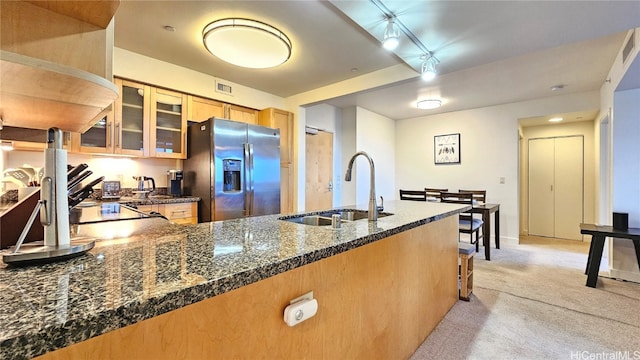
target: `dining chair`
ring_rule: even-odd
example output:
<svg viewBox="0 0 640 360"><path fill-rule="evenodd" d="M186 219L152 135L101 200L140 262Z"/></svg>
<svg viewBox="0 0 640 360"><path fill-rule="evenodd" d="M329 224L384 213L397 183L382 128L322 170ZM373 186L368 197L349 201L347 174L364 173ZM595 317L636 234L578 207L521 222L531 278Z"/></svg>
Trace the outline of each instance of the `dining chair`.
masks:
<svg viewBox="0 0 640 360"><path fill-rule="evenodd" d="M437 188L425 188L426 195L427 197L427 201L439 201L440 199L440 193L443 192L448 192L448 188L441 189Z"/></svg>
<svg viewBox="0 0 640 360"><path fill-rule="evenodd" d="M484 224L482 220L474 218L470 212L466 212L464 213L460 213L459 218L459 233L466 233L470 234L470 243L475 244L476 252L479 252L479 240L484 238L484 232L481 236L480 231ZM452 203L465 204L473 206L473 194L468 192L460 192L456 193L450 192L441 192L441 202L446 203ZM473 236L474 232L476 234L474 242Z"/></svg>
<svg viewBox="0 0 640 360"><path fill-rule="evenodd" d="M464 192L473 194L473 200L478 203L485 203L486 201L486 190L467 190L459 189L458 192L462 193Z"/></svg>
<svg viewBox="0 0 640 360"><path fill-rule="evenodd" d="M426 191L412 190L399 190L400 196L400 200L422 201L427 201Z"/></svg>

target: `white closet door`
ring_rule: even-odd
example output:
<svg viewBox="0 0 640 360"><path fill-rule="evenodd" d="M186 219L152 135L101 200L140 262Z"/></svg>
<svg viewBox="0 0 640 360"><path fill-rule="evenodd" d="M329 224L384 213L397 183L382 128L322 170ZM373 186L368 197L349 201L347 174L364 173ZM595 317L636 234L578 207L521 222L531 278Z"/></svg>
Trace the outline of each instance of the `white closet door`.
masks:
<svg viewBox="0 0 640 360"><path fill-rule="evenodd" d="M583 239L580 233L579 225L583 220L583 137L574 136L572 137L555 138L555 210L554 237L558 238L579 240Z"/></svg>
<svg viewBox="0 0 640 360"><path fill-rule="evenodd" d="M547 139L533 139L529 140L529 234L539 236L554 237L554 196L553 192L554 176L554 138Z"/></svg>
<svg viewBox="0 0 640 360"><path fill-rule="evenodd" d="M583 220L583 136L578 136L537 139L529 140L529 235L581 240L579 225Z"/></svg>

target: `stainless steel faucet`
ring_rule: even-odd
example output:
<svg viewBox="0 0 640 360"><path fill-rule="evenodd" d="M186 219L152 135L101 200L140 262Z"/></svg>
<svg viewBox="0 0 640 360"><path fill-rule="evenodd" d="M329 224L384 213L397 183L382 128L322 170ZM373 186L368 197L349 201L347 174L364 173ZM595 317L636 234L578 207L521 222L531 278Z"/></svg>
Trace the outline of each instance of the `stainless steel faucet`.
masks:
<svg viewBox="0 0 640 360"><path fill-rule="evenodd" d="M368 209L368 221L377 221L378 213L378 208L376 203L375 186L375 170L374 163L370 156L364 151L360 151L353 155L350 160L348 166L345 176L345 181L351 181L351 176L353 164L357 156L361 155L368 159L370 166L370 193Z"/></svg>

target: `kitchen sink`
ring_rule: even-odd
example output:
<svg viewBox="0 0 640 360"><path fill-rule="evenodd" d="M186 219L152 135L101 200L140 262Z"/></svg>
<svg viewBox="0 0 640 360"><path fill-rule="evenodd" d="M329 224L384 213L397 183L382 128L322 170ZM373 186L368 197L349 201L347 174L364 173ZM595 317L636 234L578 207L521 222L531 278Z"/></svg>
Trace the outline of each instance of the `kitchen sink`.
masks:
<svg viewBox="0 0 640 360"><path fill-rule="evenodd" d="M323 226L331 225L332 221L332 215L336 214L340 216L340 220L342 223L347 222L368 219L368 211L362 210L354 210L346 209L344 210L334 210L289 216L281 217L277 219L281 220L288 221L306 225ZM378 218L393 215L392 213L378 212Z"/></svg>

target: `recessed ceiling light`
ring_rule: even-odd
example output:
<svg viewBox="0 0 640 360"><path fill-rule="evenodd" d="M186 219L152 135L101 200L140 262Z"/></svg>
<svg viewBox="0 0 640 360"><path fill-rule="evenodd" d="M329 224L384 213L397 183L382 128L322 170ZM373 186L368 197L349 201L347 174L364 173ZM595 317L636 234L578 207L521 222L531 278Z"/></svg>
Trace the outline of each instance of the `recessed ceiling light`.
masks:
<svg viewBox="0 0 640 360"><path fill-rule="evenodd" d="M427 100L422 100L417 102L416 107L422 109L433 109L438 108L442 105L442 101L438 99L425 99Z"/></svg>
<svg viewBox="0 0 640 360"><path fill-rule="evenodd" d="M239 18L225 18L210 23L203 29L203 39L206 49L213 55L226 62L242 67L258 69L275 67L284 63L290 58L292 50L292 43L284 33L272 26L255 20Z"/></svg>
<svg viewBox="0 0 640 360"><path fill-rule="evenodd" d="M550 122L559 122L563 120L563 118L561 117L555 117L548 120Z"/></svg>

